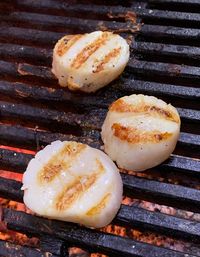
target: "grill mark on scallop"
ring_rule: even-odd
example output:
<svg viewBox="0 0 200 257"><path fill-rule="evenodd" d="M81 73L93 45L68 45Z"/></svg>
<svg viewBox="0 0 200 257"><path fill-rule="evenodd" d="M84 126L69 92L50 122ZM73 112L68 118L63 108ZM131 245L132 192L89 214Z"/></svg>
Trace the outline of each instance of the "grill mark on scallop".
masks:
<svg viewBox="0 0 200 257"><path fill-rule="evenodd" d="M104 167L100 160L96 159L97 166L97 170L96 171L92 173L92 172L88 175L81 176L77 176L76 178L69 186L69 183L57 197L56 196L55 202L55 206L57 210L62 211L67 209L77 200L86 193L89 188L96 183L96 182L101 176L105 171Z"/></svg>
<svg viewBox="0 0 200 257"><path fill-rule="evenodd" d="M93 42L83 48L80 53L78 53L76 57L74 59L71 65L71 67L77 69L81 67L87 60L92 54L93 54L102 46L110 39L111 39L112 33L110 32L103 32L103 34Z"/></svg>
<svg viewBox="0 0 200 257"><path fill-rule="evenodd" d="M74 79L69 78L67 81L67 85L65 85L69 87L69 89L76 91L74 90L79 90L80 88L80 86L76 83L72 80Z"/></svg>
<svg viewBox="0 0 200 257"><path fill-rule="evenodd" d="M136 128L132 127L126 127L118 123L114 123L112 126L112 130L114 131L114 135L120 139L129 143L148 143L146 142L158 143L167 139L172 136L172 133L165 132L163 133L157 130L151 131L142 131Z"/></svg>
<svg viewBox="0 0 200 257"><path fill-rule="evenodd" d="M97 73L103 70L105 65L113 58L117 57L119 55L121 48L121 47L113 49L112 48L111 52L110 52L106 55L104 57L96 67L96 69L92 72Z"/></svg>
<svg viewBox="0 0 200 257"><path fill-rule="evenodd" d="M111 194L109 193L107 194L101 199L99 203L87 211L86 215L91 216L96 215L101 213L101 210L105 208L111 196Z"/></svg>
<svg viewBox="0 0 200 257"><path fill-rule="evenodd" d="M58 44L57 49L57 53L60 57L64 55L80 38L84 36L83 35L79 34L74 36L72 35L68 35L61 39Z"/></svg>
<svg viewBox="0 0 200 257"><path fill-rule="evenodd" d="M84 176L80 177L69 186L57 197L56 202L56 209L62 211L60 210L65 210L69 208L72 203L73 203L83 194L84 190L87 190L96 182L97 178L96 174L94 174L90 176ZM81 180L85 180L84 181L82 184Z"/></svg>
<svg viewBox="0 0 200 257"><path fill-rule="evenodd" d="M53 156L52 157L44 166L38 174L38 179L39 183L46 183L46 184L51 182L60 174L62 170L65 170L69 168L74 160L75 160L86 147L84 144L77 143L71 142L70 144L66 144L60 151Z"/></svg>
<svg viewBox="0 0 200 257"><path fill-rule="evenodd" d="M178 115L169 110L166 110L162 108L152 105L147 105L149 104L142 103L135 105L126 103L126 102L121 99L119 99L113 103L110 107L109 110L123 113L128 112L139 113L143 113L147 114L151 116L157 117L172 121L178 123L180 122Z"/></svg>

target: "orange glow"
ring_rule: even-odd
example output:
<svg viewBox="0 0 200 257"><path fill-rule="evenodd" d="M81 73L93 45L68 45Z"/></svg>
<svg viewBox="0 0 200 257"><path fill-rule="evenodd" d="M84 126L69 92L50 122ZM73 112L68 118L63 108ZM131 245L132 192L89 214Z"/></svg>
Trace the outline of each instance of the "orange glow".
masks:
<svg viewBox="0 0 200 257"><path fill-rule="evenodd" d="M24 149L13 147L2 145L0 145L0 149L5 149L21 153L30 154L35 154L36 152L36 151Z"/></svg>
<svg viewBox="0 0 200 257"><path fill-rule="evenodd" d="M8 171L2 170L0 170L0 177L11 179L16 180L20 182L22 181L22 178L23 174L16 173Z"/></svg>

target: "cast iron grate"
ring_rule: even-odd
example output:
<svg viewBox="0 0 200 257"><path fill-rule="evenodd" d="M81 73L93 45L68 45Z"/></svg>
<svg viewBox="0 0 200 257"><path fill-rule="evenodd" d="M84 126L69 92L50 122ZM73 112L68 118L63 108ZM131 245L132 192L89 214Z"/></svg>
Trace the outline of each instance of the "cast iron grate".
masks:
<svg viewBox="0 0 200 257"><path fill-rule="evenodd" d="M106 113L108 105L114 100L123 95L135 93L143 93L157 96L175 105L179 110L182 120L182 126L181 135L175 152L167 162L147 172L152 177L122 174L125 196L144 200L198 213L200 212L200 192L199 188L200 158L200 41L200 4L198 0L170 0L128 1L124 5L123 1L110 1L107 7L105 1L70 1L48 0L41 1L23 0L0 2L0 115L0 169L19 173L23 173L32 155L7 149L6 146L26 149L37 150L56 139L67 140L76 140L101 148L100 133L101 125ZM57 86L57 82L51 73L51 63L52 49L56 41L63 35L91 31L105 28L116 31L121 31L125 37L135 36L131 44L132 54L128 65L123 75L110 86L92 95L86 95L76 94L62 89ZM5 241L0 241L0 254L4 256L48 256L67 256L66 247L71 246L76 246L84 248L91 252L97 252L104 253L110 256L127 256L154 257L158 256L189 257L192 253L180 252L136 241L129 238L89 229L73 224L49 220L6 208L3 211L3 219L6 223L8 228L30 235L35 235L41 239L41 250L24 246L15 245ZM157 212L153 212L134 206L123 205L113 223L122 226L153 232L198 244L200 240L200 223L196 221L173 216ZM22 202L21 182L1 177L0 182L0 196L7 199ZM139 29L125 14L135 13L137 22L145 24ZM170 183L175 177L179 180L178 184ZM159 182L158 177L164 180ZM195 254L200 257L200 252Z"/></svg>

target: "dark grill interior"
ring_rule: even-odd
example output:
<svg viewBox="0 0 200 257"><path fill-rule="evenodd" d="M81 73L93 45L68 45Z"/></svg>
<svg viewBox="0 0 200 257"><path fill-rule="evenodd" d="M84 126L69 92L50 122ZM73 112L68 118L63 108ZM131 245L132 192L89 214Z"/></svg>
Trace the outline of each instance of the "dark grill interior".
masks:
<svg viewBox="0 0 200 257"><path fill-rule="evenodd" d="M40 1L24 0L0 1L0 15L1 19L0 38L0 123L0 169L22 174L33 154L11 150L8 146L36 151L56 139L81 141L97 148L101 148L100 130L109 104L119 97L135 93L140 93L157 96L178 108L182 122L181 135L175 151L165 163L142 174L122 174L124 186L124 195L130 197L194 212L200 213L200 86L200 0L194 0L104 1L72 1L46 0ZM171 257L200 256L200 219L178 217L144 209L134 205L123 205L113 223L118 225L171 237L192 245L184 251L176 251L105 232L89 229L73 224L49 220L8 208L3 208L2 218L9 228L40 239L40 249L12 244L5 241L0 241L0 255L7 256L49 256L67 256L67 248L73 246L81 247L91 252L100 252L110 256ZM64 35L106 29L118 31L127 38L133 37L131 47L132 54L128 65L122 76L110 86L90 95L73 93L59 87L51 72L52 49L57 40ZM23 203L23 194L20 189L21 183L13 179L0 177L0 197ZM133 11L137 17L137 23L144 23L140 29L126 14Z"/></svg>

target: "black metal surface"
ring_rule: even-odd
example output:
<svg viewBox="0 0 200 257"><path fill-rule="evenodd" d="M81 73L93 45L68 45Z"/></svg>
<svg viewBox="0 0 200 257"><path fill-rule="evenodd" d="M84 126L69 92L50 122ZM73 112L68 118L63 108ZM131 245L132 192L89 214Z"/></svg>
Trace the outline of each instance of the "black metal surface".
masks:
<svg viewBox="0 0 200 257"><path fill-rule="evenodd" d="M149 3L150 7L159 8L159 9L163 9L167 8L169 10L188 11L186 12L199 12L200 10L200 2L197 0L165 0L164 2L161 0L149 0Z"/></svg>
<svg viewBox="0 0 200 257"><path fill-rule="evenodd" d="M44 252L39 249L37 249L29 247L18 245L14 244L10 242L2 241L0 239L0 255L3 257L17 257L21 256L36 257L45 257L49 256L50 257L55 257L59 255L55 255L49 252Z"/></svg>
<svg viewBox="0 0 200 257"><path fill-rule="evenodd" d="M40 239L40 249L43 251L47 252L52 253L57 256L68 257L69 257L69 253L67 248L67 244L62 241L63 240L56 239L56 238L52 236L53 237L47 236L49 237L43 236L41 236Z"/></svg>
<svg viewBox="0 0 200 257"><path fill-rule="evenodd" d="M88 4L83 1L62 1L46 0L42 1L20 0L0 2L0 144L8 146L30 149L35 151L57 139L81 141L97 148L101 148L100 129L110 103L121 96L139 93L158 96L167 102L171 102L178 110L181 116L182 125L180 138L174 154L164 163L146 173L146 177L140 178L136 175L122 174L125 195L131 197L200 213L200 192L199 188L200 156L200 53L199 49L200 41L199 19L200 5L198 0L169 0L129 1L125 3L121 1L110 1L109 6L105 6L105 1L92 1ZM71 34L83 32L89 32L98 29L107 29L122 32L125 37L134 36L134 41L130 44L132 54L128 65L123 75L109 86L93 94L87 95L78 93L74 93L60 87L51 72L51 63L52 49L56 41L65 34ZM64 256L67 252L65 248L72 245L83 247L90 251L104 252L110 256L146 256L150 257L163 256L193 256L189 253L181 253L128 239L88 229L72 224L47 220L11 210L5 210L4 218L9 228L29 234L33 233L41 239L41 251L24 247L14 249L10 246L6 255L15 256L19 253L31 254L27 256L42 256L43 252L50 252L56 255ZM123 205L113 223L123 226L135 228L141 231L150 231L160 234L199 243L199 234L200 228L198 222L179 218L134 207ZM3 147L0 151L0 169L23 173L29 161L33 155L8 150ZM6 198L22 202L21 182L0 178L0 196ZM136 13L136 21L144 24L140 28L130 20L129 12ZM0 242L0 251L6 251L5 242ZM173 182L175 177L179 178L177 186ZM161 176L165 182L159 181Z"/></svg>
<svg viewBox="0 0 200 257"><path fill-rule="evenodd" d="M20 126L16 126L2 125L0 128L0 141L3 145L7 142L7 144L11 145L15 144L18 147L27 148L35 150L39 147L40 148L48 144L54 140L70 140L79 141L83 143L87 143L93 147L100 148L101 144L98 137L100 136L97 131L93 132L93 130L85 133L85 135L77 137L77 136L70 135L58 133L53 133L46 131L42 131L35 129L30 129ZM170 155L172 156L165 162L159 166L161 169L170 170L170 169L175 170L189 174L198 175L200 170L199 161L195 159L174 155Z"/></svg>
<svg viewBox="0 0 200 257"><path fill-rule="evenodd" d="M106 111L104 109L98 108L98 111L93 109L89 110L82 110L82 113L74 113L71 111L60 111L38 107L34 107L23 104L15 103L15 104L4 101L0 101L0 113L2 118L18 118L20 114L21 120L31 121L45 124L60 124L65 125L66 130L72 127L76 126L83 129L91 129L100 130L106 115ZM200 111L197 111L189 109L177 108L178 110L183 124L187 122L199 123L200 115ZM196 138L197 142L194 140L194 144L197 144L199 140L199 135L193 135L194 139ZM193 139L191 143L193 145Z"/></svg>
<svg viewBox="0 0 200 257"><path fill-rule="evenodd" d="M149 231L162 233L170 236L172 233L174 237L180 238L180 236L189 240L196 242L200 242L200 234L199 236L200 224L197 222L188 220L175 217L161 213L156 213L132 206L133 207L122 205L113 223L122 225L126 226L130 228L137 228ZM23 202L23 194L20 190L22 184L13 180L8 179L0 178L0 192L3 197L21 202ZM193 190L193 200L196 192L198 194L198 191ZM183 194L188 189L183 188ZM165 193L167 194L167 185L165 185L166 191ZM196 203L200 204L200 201L196 200ZM188 195L192 193L188 190ZM177 189L176 191L177 195L179 193ZM185 199L186 203L188 199ZM196 199L198 195L196 194Z"/></svg>
<svg viewBox="0 0 200 257"><path fill-rule="evenodd" d="M35 217L33 219L32 215L26 214L21 212L13 211L8 209L4 209L4 219L6 223L7 221L8 228L26 232L30 232L34 234L48 235L52 236L53 235L62 240L67 241L73 244L76 244L84 248L91 249L94 251L100 251L113 256L125 256L146 257L147 252L149 257L155 257L159 256L168 257L172 256L175 257L185 257L185 254L178 252L142 243L126 238L92 230L86 228L80 227L77 225L44 219L44 218ZM187 254L188 257L193 255Z"/></svg>

